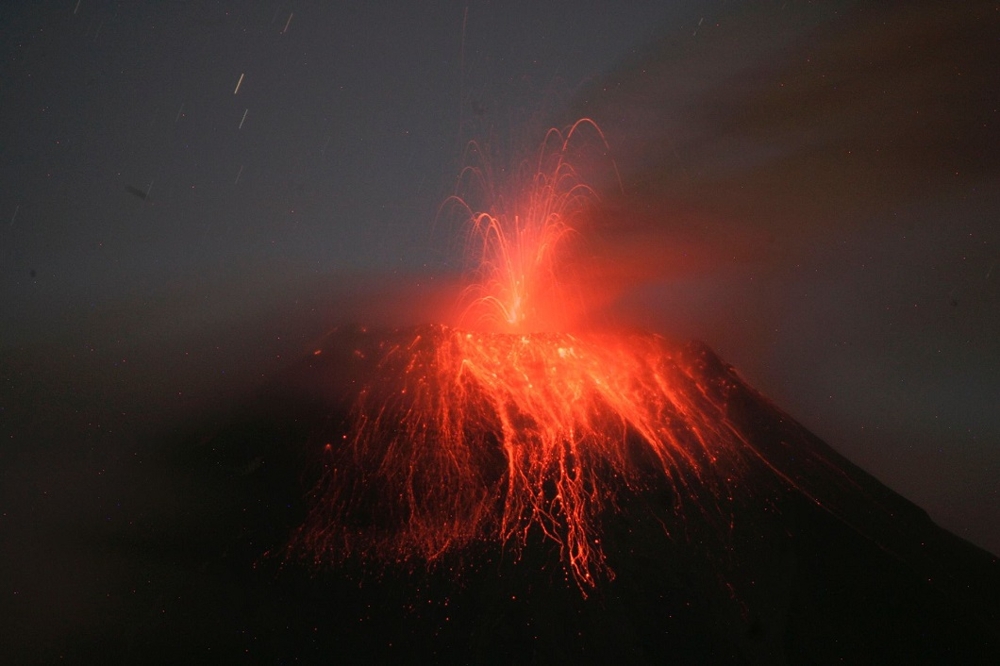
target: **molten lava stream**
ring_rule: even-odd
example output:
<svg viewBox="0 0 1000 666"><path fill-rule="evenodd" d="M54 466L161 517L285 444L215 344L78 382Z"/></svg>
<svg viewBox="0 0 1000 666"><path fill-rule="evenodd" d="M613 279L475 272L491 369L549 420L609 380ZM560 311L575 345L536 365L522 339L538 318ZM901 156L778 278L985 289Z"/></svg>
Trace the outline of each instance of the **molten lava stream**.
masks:
<svg viewBox="0 0 1000 666"><path fill-rule="evenodd" d="M606 569L599 524L603 512L614 509L617 493L668 485L677 511L708 512L723 488L716 462L725 453L729 470L740 455L740 435L727 425L723 409L714 403L658 336L578 336L551 333L529 334L474 333L438 326L423 327L408 342L388 345L377 367L378 380L366 387L355 410L356 426L346 446L334 454L331 473L305 531L311 549L321 560L349 553L392 560L416 558L431 561L478 538L523 547L534 528L559 545L563 560L579 584L593 585L597 574Z"/></svg>

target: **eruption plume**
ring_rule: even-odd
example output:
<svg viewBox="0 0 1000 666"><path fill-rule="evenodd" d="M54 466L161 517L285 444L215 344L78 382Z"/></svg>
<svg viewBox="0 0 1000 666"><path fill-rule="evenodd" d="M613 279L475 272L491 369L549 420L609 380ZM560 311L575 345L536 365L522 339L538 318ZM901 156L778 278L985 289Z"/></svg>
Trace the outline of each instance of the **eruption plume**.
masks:
<svg viewBox="0 0 1000 666"><path fill-rule="evenodd" d="M516 551L536 535L558 546L564 566L583 591L603 574L613 576L602 548L601 520L615 510L622 494L661 493L673 515L662 517L665 530L697 513L725 529L727 510L752 446L727 417L727 397L740 381L730 369L709 385L701 380L700 355L682 352L657 335L567 332L581 306L567 262L575 233L573 223L597 197L593 188L584 182L568 159L583 127L601 134L592 121L582 120L564 132L550 130L535 162L518 172L513 193L498 194L487 168L468 167L459 181L477 186L490 205L481 209L468 198L452 197L445 205L462 211L467 219L473 258L471 281L463 293L459 326L432 325L379 337L364 332L352 339L355 358L370 363L370 375L356 404L349 429L338 442L328 444L327 474L298 541L318 562L352 556L392 561L433 561L478 541L497 542Z"/></svg>
<svg viewBox="0 0 1000 666"><path fill-rule="evenodd" d="M584 305L578 292L571 289L575 282L570 257L578 233L573 224L597 199L596 191L581 176L573 160L578 144L592 148L594 144L579 139L582 131L589 129L598 136L597 146L608 149L599 128L590 119L581 119L565 132L549 129L534 161L523 161L504 190L500 190L478 144L471 143L469 153L483 163L467 166L460 175L458 193L446 200L442 210L457 209L468 230L468 274L471 279L463 295L464 307L459 320L462 328L513 333L536 332L542 330L562 331L573 324L575 309ZM584 162L592 160L593 155L583 155Z"/></svg>

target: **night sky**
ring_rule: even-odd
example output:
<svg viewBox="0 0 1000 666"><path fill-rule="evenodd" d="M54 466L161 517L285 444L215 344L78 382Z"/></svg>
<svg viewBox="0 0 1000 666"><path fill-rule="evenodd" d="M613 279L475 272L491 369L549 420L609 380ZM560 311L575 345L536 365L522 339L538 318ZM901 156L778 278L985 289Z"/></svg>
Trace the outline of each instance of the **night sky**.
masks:
<svg viewBox="0 0 1000 666"><path fill-rule="evenodd" d="M616 2L120 3L73 1L4 3L0 15L0 358L3 369L0 518L23 547L44 550L73 570L104 570L111 563L82 562L70 545L86 538L89 526L169 511L140 473L155 463L146 442L163 424L277 370L335 324L417 322L463 267L461 231L437 211L454 188L467 141L479 138L503 155L533 150L547 129L587 115L602 127L622 181L596 182L602 205L587 230L588 266L611 286L602 314L607 321L705 341L770 398L842 453L930 513L939 524L993 553L1000 552L1000 104L1000 8L993 3L820 3ZM23 573L42 567L7 541L2 569ZM7 576L2 595L26 594ZM91 591L77 581L80 608Z"/></svg>

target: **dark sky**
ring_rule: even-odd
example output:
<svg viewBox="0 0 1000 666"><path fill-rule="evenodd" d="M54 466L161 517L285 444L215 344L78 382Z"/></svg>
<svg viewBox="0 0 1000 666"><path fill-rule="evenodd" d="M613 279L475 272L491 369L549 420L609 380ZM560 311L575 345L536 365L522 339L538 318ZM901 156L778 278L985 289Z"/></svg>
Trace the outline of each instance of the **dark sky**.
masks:
<svg viewBox="0 0 1000 666"><path fill-rule="evenodd" d="M540 139L545 129L587 115L603 127L623 182L598 184L604 205L588 234L592 268L616 288L607 316L669 334L702 338L794 417L958 535L1000 553L1000 214L999 9L991 3L889 3L876 10L853 4L638 2L115 3L73 0L4 4L0 12L0 343L9 362L7 395L25 395L31 383L94 397L84 408L60 403L48 417L95 429L53 444L67 466L59 469L14 448L6 452L8 506L18 506L18 493L90 492L79 478L130 455L103 432L134 433L176 407L166 399L203 399L279 356L299 353L329 325L352 319L420 317L414 308L396 312L422 284L447 283L462 263L454 230L435 223L438 206L454 188L466 140L480 138L511 152ZM10 432L11 446L31 446L30 438Z"/></svg>

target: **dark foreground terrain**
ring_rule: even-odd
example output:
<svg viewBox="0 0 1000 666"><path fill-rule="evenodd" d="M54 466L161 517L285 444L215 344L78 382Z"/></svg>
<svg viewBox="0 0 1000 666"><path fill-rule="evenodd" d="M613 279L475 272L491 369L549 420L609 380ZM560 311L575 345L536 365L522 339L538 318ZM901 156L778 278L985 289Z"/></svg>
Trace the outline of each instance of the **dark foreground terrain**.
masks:
<svg viewBox="0 0 1000 666"><path fill-rule="evenodd" d="M101 524L45 514L42 502L19 501L15 492L47 483L7 474L7 520L22 543L5 545L4 640L15 662L192 663L562 663L1000 663L1000 565L997 558L937 527L924 512L847 461L761 396L702 344L687 344L678 354L712 401L724 400L727 416L754 450L723 508L702 512L678 508L668 490L656 487L619 493L620 511L602 516L604 554L613 573L584 594L561 564L557 544L534 533L522 549L486 541L441 559L430 570L416 562L348 562L319 568L286 553L286 546L306 517L309 491L320 475L323 445L346 434L350 401L372 366L353 351L375 345L375 335L351 329L333 334L313 353L248 394L200 408L180 422L167 421L143 450L144 465L129 464L128 491L106 489L80 498L108 515ZM115 513L116 496L145 508ZM37 536L59 524L60 538Z"/></svg>

